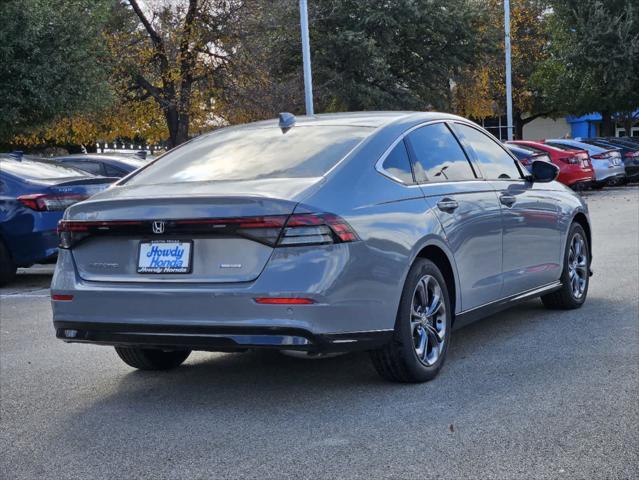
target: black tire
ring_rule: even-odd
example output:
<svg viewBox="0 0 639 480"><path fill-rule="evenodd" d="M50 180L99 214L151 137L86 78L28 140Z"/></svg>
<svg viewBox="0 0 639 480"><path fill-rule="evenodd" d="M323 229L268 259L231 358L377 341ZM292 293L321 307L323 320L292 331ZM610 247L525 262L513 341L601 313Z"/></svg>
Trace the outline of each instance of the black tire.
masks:
<svg viewBox="0 0 639 480"><path fill-rule="evenodd" d="M440 270L432 261L424 259L417 259L410 270L403 289L397 314L393 339L386 345L370 352L372 361L378 373L387 380L398 382L423 382L431 380L437 375L443 364L450 343L452 310L446 283ZM417 293L418 284L424 277L430 277L436 281L441 292L441 302L444 308L442 321L441 315L430 324L432 329L434 322L442 326L444 334L436 361L431 364L426 363L418 357L415 334L417 330L413 329L414 317L411 313L414 297ZM429 349L431 344L427 344L425 348ZM422 332L429 331L422 327ZM436 338L428 336L428 340Z"/></svg>
<svg viewBox="0 0 639 480"><path fill-rule="evenodd" d="M606 183L604 182L599 182L597 183L593 183L590 187L594 190L602 190L606 185Z"/></svg>
<svg viewBox="0 0 639 480"><path fill-rule="evenodd" d="M556 291L541 297L543 304L550 309L575 309L581 307L586 299L589 287L590 257L589 247L586 234L583 228L580 224L573 222L569 231L565 248L564 257L564 264L561 277L562 287ZM573 288L570 265L571 261L570 254L571 250L571 246L577 236L582 238L585 258L585 271L584 276L585 284L582 295L576 295Z"/></svg>
<svg viewBox="0 0 639 480"><path fill-rule="evenodd" d="M13 281L16 275L17 267L14 262L8 250L4 244L2 240L0 240L0 286L3 286Z"/></svg>
<svg viewBox="0 0 639 480"><path fill-rule="evenodd" d="M157 349L147 349L135 347L114 347L118 355L127 365L142 370L168 370L177 367L183 363L192 352L188 350L165 351Z"/></svg>

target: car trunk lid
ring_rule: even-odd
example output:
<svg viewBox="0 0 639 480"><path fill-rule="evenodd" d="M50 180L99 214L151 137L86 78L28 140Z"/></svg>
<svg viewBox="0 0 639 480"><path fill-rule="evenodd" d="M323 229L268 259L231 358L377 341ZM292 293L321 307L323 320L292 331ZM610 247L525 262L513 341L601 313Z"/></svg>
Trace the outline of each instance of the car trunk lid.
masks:
<svg viewBox="0 0 639 480"><path fill-rule="evenodd" d="M114 192L106 191L87 202L73 206L65 217L75 238L72 243L72 252L80 277L85 280L98 282L221 283L253 281L260 275L270 256L287 219L301 198L321 180L317 179L291 179L287 182L276 181L266 182L221 182L216 185L187 185L137 186L133 188L116 187ZM180 255L181 267L172 269L177 263L164 264L152 261L162 258L170 262L178 260L171 254ZM162 252L168 252L166 257L156 257Z"/></svg>

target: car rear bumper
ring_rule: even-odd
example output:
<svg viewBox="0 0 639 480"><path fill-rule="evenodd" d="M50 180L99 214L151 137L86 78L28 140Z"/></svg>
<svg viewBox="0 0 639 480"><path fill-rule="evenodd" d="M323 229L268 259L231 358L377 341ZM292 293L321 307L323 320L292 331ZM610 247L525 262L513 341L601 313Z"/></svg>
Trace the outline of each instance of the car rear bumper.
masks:
<svg viewBox="0 0 639 480"><path fill-rule="evenodd" d="M586 180L581 180L575 181L567 185L570 187L574 190L581 190L586 189L592 186L594 182L591 178Z"/></svg>
<svg viewBox="0 0 639 480"><path fill-rule="evenodd" d="M626 165L625 168L625 172L628 180L634 181L639 179L639 165Z"/></svg>
<svg viewBox="0 0 639 480"><path fill-rule="evenodd" d="M126 323L116 324L104 323L67 322L56 321L54 325L56 332L56 337L70 343L87 343L118 346L139 346L148 348L181 349L212 351L234 351L261 348L307 351L320 353L365 350L377 347L391 340L392 330L343 333L339 334L316 334L303 329L284 327L235 327L167 325L146 325Z"/></svg>
<svg viewBox="0 0 639 480"><path fill-rule="evenodd" d="M216 347L252 348L256 347L321 349L323 339L345 334L344 349L357 349L359 344L353 336L393 331L401 291L403 271L379 258L363 264L354 260L368 254L364 242L328 246L300 247L277 250L257 280L230 284L177 283L173 283L91 282L79 278L70 250L61 250L51 289L52 295L72 296L71 300L52 300L54 326L88 333L64 340L108 344L120 343L154 345L161 339L163 346L176 343L209 349ZM254 300L260 297L300 297L312 299L312 304L261 304ZM255 332L265 338L255 339ZM121 326L113 332L111 325ZM229 337L228 331L240 336ZM206 335L194 335L202 330Z"/></svg>
<svg viewBox="0 0 639 480"><path fill-rule="evenodd" d="M606 181L614 179L621 177L625 177L625 169L623 164L610 167L608 163L605 167L600 167L601 161L597 161L592 164L595 165L595 174L596 182L600 183Z"/></svg>

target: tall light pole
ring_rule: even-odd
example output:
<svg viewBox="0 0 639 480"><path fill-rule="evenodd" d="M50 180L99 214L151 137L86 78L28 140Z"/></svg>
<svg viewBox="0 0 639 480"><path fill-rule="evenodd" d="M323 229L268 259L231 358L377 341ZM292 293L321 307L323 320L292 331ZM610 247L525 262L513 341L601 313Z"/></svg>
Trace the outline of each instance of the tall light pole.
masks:
<svg viewBox="0 0 639 480"><path fill-rule="evenodd" d="M306 115L310 116L314 116L313 102L312 83L309 31L308 24L307 0L299 0L300 10L300 18L301 32L302 46L303 62L304 82L305 97Z"/></svg>
<svg viewBox="0 0 639 480"><path fill-rule="evenodd" d="M505 37L505 57L506 79L506 93L507 115L507 124L508 140L513 140L513 123L512 100L512 89L511 66L511 50L510 27L510 0L504 0L504 15Z"/></svg>

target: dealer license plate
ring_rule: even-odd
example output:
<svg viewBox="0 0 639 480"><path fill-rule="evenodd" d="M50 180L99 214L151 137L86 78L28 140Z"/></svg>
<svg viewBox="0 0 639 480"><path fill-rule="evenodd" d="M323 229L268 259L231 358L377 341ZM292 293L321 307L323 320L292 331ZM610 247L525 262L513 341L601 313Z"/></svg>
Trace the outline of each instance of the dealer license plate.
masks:
<svg viewBox="0 0 639 480"><path fill-rule="evenodd" d="M191 267L193 245L193 241L156 240L158 241L141 242L139 249L137 272L144 274L183 274L191 272Z"/></svg>

